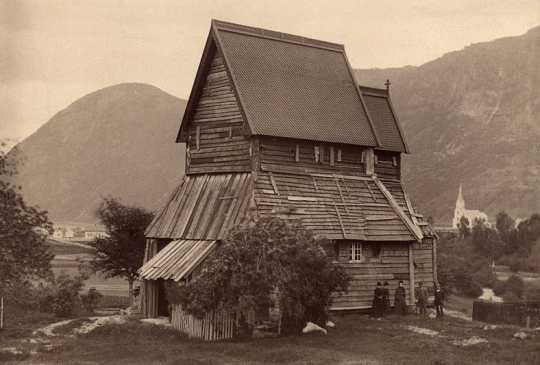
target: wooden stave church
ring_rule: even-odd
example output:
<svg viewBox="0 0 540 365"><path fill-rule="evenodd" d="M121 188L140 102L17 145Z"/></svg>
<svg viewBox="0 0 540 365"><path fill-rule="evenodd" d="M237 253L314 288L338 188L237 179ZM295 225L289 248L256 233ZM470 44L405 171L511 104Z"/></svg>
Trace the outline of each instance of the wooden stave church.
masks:
<svg viewBox="0 0 540 365"><path fill-rule="evenodd" d="M428 223L414 209L401 183L401 154L409 151L387 88L381 89L358 85L342 45L231 23L213 20L176 142L186 143L186 174L146 231L147 242L144 263L139 272L142 280L142 309L146 318L166 314L166 302L163 290L164 280L186 280L226 236L229 229L250 216L276 215L289 219L297 219L307 228L334 241L335 260L354 277L348 293L335 297L332 311L358 310L371 307L373 291L377 281L389 281L392 293L400 280L404 281L407 292L407 303L414 304L414 283L421 280L430 286L436 278L436 235Z"/></svg>

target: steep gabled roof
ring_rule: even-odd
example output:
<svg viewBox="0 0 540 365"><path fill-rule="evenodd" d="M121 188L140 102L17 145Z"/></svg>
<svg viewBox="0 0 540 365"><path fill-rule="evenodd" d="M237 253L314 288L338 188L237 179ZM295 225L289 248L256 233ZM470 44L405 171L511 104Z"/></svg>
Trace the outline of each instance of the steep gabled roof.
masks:
<svg viewBox="0 0 540 365"><path fill-rule="evenodd" d="M380 145L375 128L370 117L342 45L256 28L213 20L210 32L184 116L177 141L186 141L185 129L191 118L199 97L206 73L214 51L223 56L228 74L234 86L234 92L238 100L251 134L302 139L376 147Z"/></svg>
<svg viewBox="0 0 540 365"><path fill-rule="evenodd" d="M363 98L365 102L380 142L378 149L399 152L409 152L397 115L392 105L390 96L388 90L384 89L375 88L359 85Z"/></svg>

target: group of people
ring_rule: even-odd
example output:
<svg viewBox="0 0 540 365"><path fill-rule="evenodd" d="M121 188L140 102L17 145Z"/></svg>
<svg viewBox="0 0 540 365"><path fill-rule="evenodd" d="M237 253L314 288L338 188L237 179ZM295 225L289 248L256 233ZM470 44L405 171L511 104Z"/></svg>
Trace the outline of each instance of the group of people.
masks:
<svg viewBox="0 0 540 365"><path fill-rule="evenodd" d="M374 317L380 318L390 311L390 295L389 284L385 281L383 285L378 281L375 289L372 308ZM429 294L427 289L420 281L415 291L417 313L424 316L427 315L427 310ZM406 293L403 283L403 281L399 281L398 287L395 289L394 298L394 311L398 314L403 315L407 314ZM444 293L438 283L434 281L434 305L436 309L437 318L442 318L444 313L443 311L444 301Z"/></svg>

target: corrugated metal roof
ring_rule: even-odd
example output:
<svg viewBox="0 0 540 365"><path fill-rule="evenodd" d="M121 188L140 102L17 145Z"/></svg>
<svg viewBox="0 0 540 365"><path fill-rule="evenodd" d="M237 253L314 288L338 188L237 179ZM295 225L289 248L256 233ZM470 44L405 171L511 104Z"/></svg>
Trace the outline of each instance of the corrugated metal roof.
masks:
<svg viewBox="0 0 540 365"><path fill-rule="evenodd" d="M379 148L386 150L400 152L408 152L407 147L394 110L391 103L389 94L387 90L368 87L360 86L365 103L378 136L380 144Z"/></svg>
<svg viewBox="0 0 540 365"><path fill-rule="evenodd" d="M249 204L251 188L251 173L230 173L229 174L197 175L187 175L184 180L175 190L167 203L157 215L148 227L145 233L146 237L152 238L191 239L220 239L224 237L228 229L242 220L249 209Z"/></svg>
<svg viewBox="0 0 540 365"><path fill-rule="evenodd" d="M179 281L187 275L205 259L215 247L217 241L209 240L177 240L171 242L160 251L142 266L138 271L142 279L150 280L161 279L170 279L175 281Z"/></svg>
<svg viewBox="0 0 540 365"><path fill-rule="evenodd" d="M369 146L377 146L377 140L368 116L362 103L361 97L343 50L315 46L311 43L292 42L285 38L267 37L251 32L238 32L228 27L220 27L218 23L216 34L246 115L252 134L294 138Z"/></svg>

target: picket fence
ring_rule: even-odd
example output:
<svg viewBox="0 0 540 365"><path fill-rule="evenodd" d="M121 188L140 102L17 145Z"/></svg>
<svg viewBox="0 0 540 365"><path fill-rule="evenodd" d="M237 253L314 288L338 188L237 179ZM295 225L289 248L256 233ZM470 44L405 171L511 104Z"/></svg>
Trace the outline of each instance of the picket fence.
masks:
<svg viewBox="0 0 540 365"><path fill-rule="evenodd" d="M180 305L173 305L171 315L171 323L172 327L186 334L191 338L201 339L207 341L214 341L230 339L234 337L236 326L236 318L235 314L222 311L218 312L207 313L204 318L200 319L183 311Z"/></svg>

